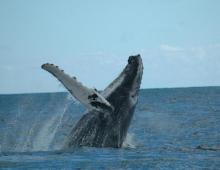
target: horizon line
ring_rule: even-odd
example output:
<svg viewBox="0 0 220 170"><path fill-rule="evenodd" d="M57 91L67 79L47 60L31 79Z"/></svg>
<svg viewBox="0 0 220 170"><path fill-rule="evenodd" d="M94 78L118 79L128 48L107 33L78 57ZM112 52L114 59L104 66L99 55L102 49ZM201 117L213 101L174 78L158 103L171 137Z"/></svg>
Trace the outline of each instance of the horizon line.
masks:
<svg viewBox="0 0 220 170"><path fill-rule="evenodd" d="M159 87L151 88L153 87L145 88L141 88L140 91L143 90L152 90L167 89L179 89L194 88L213 88L220 87L220 85L210 85L208 86L189 86L173 87ZM18 92L12 93L0 93L0 95L18 95L22 94L20 95L25 94L36 94L51 93L70 93L67 90L65 91L50 91L34 92L22 92L18 93L20 92L16 93Z"/></svg>

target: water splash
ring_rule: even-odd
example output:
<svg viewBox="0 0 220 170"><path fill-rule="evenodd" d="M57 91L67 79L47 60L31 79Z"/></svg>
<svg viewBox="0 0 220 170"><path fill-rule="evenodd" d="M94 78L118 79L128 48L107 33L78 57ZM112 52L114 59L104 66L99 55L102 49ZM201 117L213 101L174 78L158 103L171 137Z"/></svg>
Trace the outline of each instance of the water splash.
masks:
<svg viewBox="0 0 220 170"><path fill-rule="evenodd" d="M27 151L32 150L32 146L31 148L32 144L32 142L34 131L35 123L30 129L28 132L27 137L26 135L26 140L24 140L24 143L22 147L20 145L16 146L16 150L21 151Z"/></svg>
<svg viewBox="0 0 220 170"><path fill-rule="evenodd" d="M127 135L122 145L123 148L134 148L132 149L136 148L135 135L132 133L127 133Z"/></svg>
<svg viewBox="0 0 220 170"><path fill-rule="evenodd" d="M56 133L59 127L61 126L63 117L67 109L68 109L69 103L66 103L64 107L62 112L60 113L59 113L51 119L45 122L43 127L41 129L38 134L35 138L34 142L33 143L33 151L46 151L50 150L51 143L52 143Z"/></svg>

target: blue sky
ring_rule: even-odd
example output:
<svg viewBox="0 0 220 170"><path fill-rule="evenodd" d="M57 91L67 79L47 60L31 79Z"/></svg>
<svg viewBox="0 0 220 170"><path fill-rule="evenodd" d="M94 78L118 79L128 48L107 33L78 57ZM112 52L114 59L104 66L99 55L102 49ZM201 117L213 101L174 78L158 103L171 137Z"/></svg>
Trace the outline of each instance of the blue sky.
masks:
<svg viewBox="0 0 220 170"><path fill-rule="evenodd" d="M120 72L126 64L129 55L137 54L141 54L144 64L144 72L142 84L142 88L178 87L199 86L213 86L220 85L220 22L219 18L220 14L220 1L218 0L140 0L135 1L119 0L104 1L102 0L85 1L69 0L62 1L54 0L15 0L11 1L7 0L0 0L0 75L1 79L0 88L0 93L18 93L64 91L64 89L57 80L40 68L42 63L49 62L58 65L68 73L75 76L87 86L102 89L110 83Z"/></svg>

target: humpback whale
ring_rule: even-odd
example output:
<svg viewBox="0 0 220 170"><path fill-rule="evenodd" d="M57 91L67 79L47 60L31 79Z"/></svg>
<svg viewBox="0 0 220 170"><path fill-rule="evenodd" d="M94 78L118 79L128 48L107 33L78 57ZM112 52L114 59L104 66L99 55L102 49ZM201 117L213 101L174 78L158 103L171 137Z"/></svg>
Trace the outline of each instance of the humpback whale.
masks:
<svg viewBox="0 0 220 170"><path fill-rule="evenodd" d="M109 85L102 91L97 91L96 89L92 89L85 86L74 77L72 77L67 74L57 66L48 63L41 65L42 68L50 73L58 79L66 88L70 93L75 98L81 102L87 109L85 113L79 121L75 125L67 138L64 143L63 149L72 149L76 147L86 146L93 147L107 147L120 148L122 145L127 133L138 99L138 95L140 87L143 71L143 67L142 60L140 55L129 56L128 63L118 77Z"/></svg>

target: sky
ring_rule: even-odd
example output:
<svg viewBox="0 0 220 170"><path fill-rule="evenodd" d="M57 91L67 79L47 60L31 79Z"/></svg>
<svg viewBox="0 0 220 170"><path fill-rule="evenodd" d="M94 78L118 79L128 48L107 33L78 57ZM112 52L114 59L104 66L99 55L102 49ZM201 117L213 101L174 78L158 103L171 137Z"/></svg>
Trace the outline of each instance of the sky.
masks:
<svg viewBox="0 0 220 170"><path fill-rule="evenodd" d="M74 76L85 85L92 88L103 89L118 75L127 63L128 56L137 54L141 54L144 66L144 71L141 88L191 87L192 86L220 86L220 80L220 0L214 0L138 0L134 1L122 0L113 0L109 1L99 0L45 0L0 0L0 94L15 93L50 92L65 91L64 87L53 77L48 73L41 69L41 64L49 62L59 66L67 73Z"/></svg>

